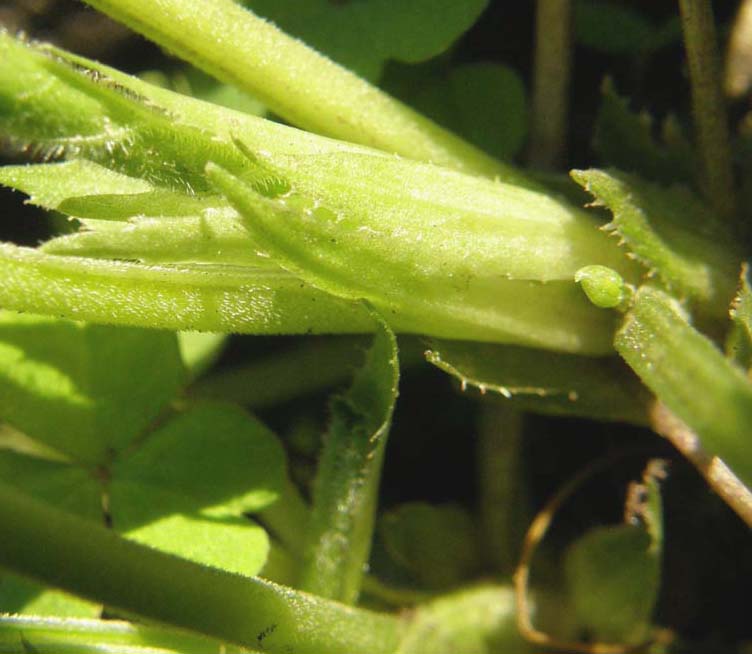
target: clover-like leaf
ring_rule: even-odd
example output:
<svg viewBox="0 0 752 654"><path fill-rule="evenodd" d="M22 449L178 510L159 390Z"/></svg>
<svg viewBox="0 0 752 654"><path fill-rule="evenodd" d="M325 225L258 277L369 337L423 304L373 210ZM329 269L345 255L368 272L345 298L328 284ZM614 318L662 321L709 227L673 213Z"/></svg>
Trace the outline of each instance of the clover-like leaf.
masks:
<svg viewBox="0 0 752 654"><path fill-rule="evenodd" d="M576 37L579 43L589 48L612 55L627 54L642 54L649 53L681 40L681 31L679 21L674 16L661 25L657 25L631 6L600 0L578 0L575 4L575 25Z"/></svg>
<svg viewBox="0 0 752 654"><path fill-rule="evenodd" d="M388 512L380 519L379 532L389 555L399 564L408 570L418 582L430 588L446 588L462 582L478 569L481 557L477 548L478 536L471 517L458 505L434 505L418 502L402 504Z"/></svg>
<svg viewBox="0 0 752 654"><path fill-rule="evenodd" d="M487 5L487 0L468 0L461 2L450 0L407 0L397 3L386 0L366 0L335 2L328 0L243 0L245 4L260 15L273 21L285 30L369 80L378 80L385 63L389 60L417 63L442 53L473 24Z"/></svg>
<svg viewBox="0 0 752 654"><path fill-rule="evenodd" d="M593 528L569 547L565 559L566 578L580 628L585 630L595 640L628 645L636 645L646 641L650 630L651 618L658 597L663 541L662 508L659 483L665 476L664 463L658 460L648 462L641 483L631 484L626 503L624 524Z"/></svg>
<svg viewBox="0 0 752 654"><path fill-rule="evenodd" d="M107 461L110 452L123 449L146 429L175 394L183 381L184 374L174 333L136 329L118 329L6 312L0 315L0 395L4 398L0 408L0 418L78 462L92 466Z"/></svg>
<svg viewBox="0 0 752 654"><path fill-rule="evenodd" d="M397 85L400 96L441 125L453 130L481 149L500 159L510 159L518 153L525 140L527 123L525 91L521 77L511 67L489 62L480 62L453 67L447 72L434 73L422 70L414 72L404 71L405 80L399 80Z"/></svg>

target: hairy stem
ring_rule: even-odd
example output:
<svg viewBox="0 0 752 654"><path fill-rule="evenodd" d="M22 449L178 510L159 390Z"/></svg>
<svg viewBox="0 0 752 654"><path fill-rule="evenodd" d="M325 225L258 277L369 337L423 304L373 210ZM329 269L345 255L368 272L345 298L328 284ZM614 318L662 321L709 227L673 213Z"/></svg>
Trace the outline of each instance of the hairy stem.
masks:
<svg viewBox="0 0 752 654"><path fill-rule="evenodd" d="M544 169L556 169L562 166L567 139L568 103L572 53L572 0L538 0L536 18L535 49L532 104L532 121L530 135L529 160L533 166Z"/></svg>
<svg viewBox="0 0 752 654"><path fill-rule="evenodd" d="M467 171L512 180L523 179L522 173L493 159L302 43L230 0L203 0L199 3L179 0L88 0L89 4L138 31L212 75L252 93L273 110L295 125L314 132L400 154L409 158L432 162Z"/></svg>
<svg viewBox="0 0 752 654"><path fill-rule="evenodd" d="M0 615L0 651L10 654L27 654L31 652L41 654L64 652L70 654L97 654L105 651L109 654L153 654L158 651L162 654L185 652L196 654L216 654L220 651L230 654L237 654L244 650L234 647L228 647L215 640L152 626L136 625L117 620L78 619L19 615Z"/></svg>
<svg viewBox="0 0 752 654"><path fill-rule="evenodd" d="M400 623L393 617L350 608L254 578L246 578L199 565L125 540L105 528L58 510L31 498L0 482L0 567L125 612L254 649L281 654L306 654L368 652L372 654L386 654L394 652L399 639Z"/></svg>
<svg viewBox="0 0 752 654"><path fill-rule="evenodd" d="M736 212L736 205L726 109L724 100L713 13L710 0L679 0L681 12L685 45L689 68L696 135L702 161L702 184L707 198L720 215L730 217Z"/></svg>

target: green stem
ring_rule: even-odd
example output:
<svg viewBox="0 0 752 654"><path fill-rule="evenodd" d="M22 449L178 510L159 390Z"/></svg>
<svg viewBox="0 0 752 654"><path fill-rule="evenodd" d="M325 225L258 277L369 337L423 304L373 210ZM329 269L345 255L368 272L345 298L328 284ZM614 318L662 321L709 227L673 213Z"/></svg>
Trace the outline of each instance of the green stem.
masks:
<svg viewBox="0 0 752 654"><path fill-rule="evenodd" d="M699 437L701 446L712 456L719 456L747 486L752 486L752 457L749 446L749 428L752 423L752 385L741 370L728 361L711 341L694 329L676 300L662 291L644 286L638 292L620 330L615 335L615 348L661 401Z"/></svg>
<svg viewBox="0 0 752 654"><path fill-rule="evenodd" d="M297 654L351 654L355 652L390 654L396 649L400 634L399 622L392 617L346 607L258 579L245 578L195 564L125 540L104 528L41 503L0 482L0 567L125 612L250 648L281 654L293 651Z"/></svg>
<svg viewBox="0 0 752 654"><path fill-rule="evenodd" d="M372 331L374 326L367 313L357 304L345 302L310 287L285 272L240 268L176 266L152 266L130 263L47 255L32 249L0 243L0 305L7 309L103 323L170 329L263 334L296 333L355 333Z"/></svg>
<svg viewBox="0 0 752 654"><path fill-rule="evenodd" d="M520 495L524 489L521 455L523 418L519 411L502 403L505 399L483 404L479 432L478 459L477 457L480 503L480 522L486 559L495 571L510 576L517 564L520 548L524 535L526 512L526 498Z"/></svg>
<svg viewBox="0 0 752 654"><path fill-rule="evenodd" d="M316 392L342 384L352 377L353 371L362 360L367 344L367 339L363 337L340 336L331 338L318 337L310 339L282 352L258 359L243 366L239 366L215 373L198 380L189 391L192 397L222 400L258 409L281 404L297 397ZM416 366L425 361L423 354L425 348L418 338L400 337L400 366Z"/></svg>
<svg viewBox="0 0 752 654"><path fill-rule="evenodd" d="M536 18L535 51L532 101L532 121L530 135L529 160L533 166L544 169L559 169L563 162L567 138L568 110L572 52L572 0L538 0Z"/></svg>
<svg viewBox="0 0 752 654"><path fill-rule="evenodd" d="M362 359L363 353L367 346L367 340L361 337L347 337L325 338L319 337L299 343L290 349L256 360L246 365L227 369L199 380L189 391L193 397L220 399L259 409L283 403L297 397L346 382Z"/></svg>
<svg viewBox="0 0 752 654"><path fill-rule="evenodd" d="M64 654L100 654L105 651L109 654L164 654L186 652L193 654L216 654L219 650L228 654L238 654L241 650L235 647L227 647L214 640L152 626L137 625L115 620L99 620L28 616L22 615L0 615L0 652L16 654Z"/></svg>
<svg viewBox="0 0 752 654"><path fill-rule="evenodd" d="M689 68L696 134L702 162L703 186L706 197L719 214L725 217L732 217L736 210L736 202L726 109L724 100L713 13L710 0L679 0L682 19L685 45Z"/></svg>
<svg viewBox="0 0 752 654"><path fill-rule="evenodd" d="M196 2L172 0L86 0L93 6L148 37L212 75L251 93L288 121L307 130L355 143L359 143L419 160L428 161L471 172L511 180L524 179L522 173L495 160L379 90L231 0L203 0Z"/></svg>

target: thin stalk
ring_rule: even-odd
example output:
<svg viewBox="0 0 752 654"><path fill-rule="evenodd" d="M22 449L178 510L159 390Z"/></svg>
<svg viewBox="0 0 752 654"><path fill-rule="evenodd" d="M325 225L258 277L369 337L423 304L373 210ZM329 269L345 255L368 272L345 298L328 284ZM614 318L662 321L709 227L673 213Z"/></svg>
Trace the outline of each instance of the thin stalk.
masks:
<svg viewBox="0 0 752 654"><path fill-rule="evenodd" d="M246 364L212 374L198 380L189 390L192 397L215 399L241 404L257 410L284 403L294 398L324 390L344 383L351 378L354 370L361 362L368 343L367 337L349 336L326 338L320 336L301 343L287 350L264 357ZM424 346L417 338L400 337L400 365L412 367L424 362Z"/></svg>
<svg viewBox="0 0 752 654"><path fill-rule="evenodd" d="M535 167L543 169L557 169L562 166L566 147L569 110L569 95L572 55L572 0L538 0L536 17L532 109L532 121L530 131L529 162Z"/></svg>
<svg viewBox="0 0 752 654"><path fill-rule="evenodd" d="M131 542L98 525L46 505L0 482L0 567L42 583L59 588L124 612L253 649L278 654L306 654L368 652L372 654L392 654L396 648L401 634L397 618L347 607L254 578L246 578L199 565Z"/></svg>
<svg viewBox="0 0 752 654"><path fill-rule="evenodd" d="M482 407L478 437L479 441L477 458L480 502L479 511L486 560L496 572L507 575L513 572L519 556L519 549L524 536L524 522L526 515L526 498L520 495L525 487L522 483L521 456L523 416L518 410L502 404L505 400L485 403Z"/></svg>
<svg viewBox="0 0 752 654"><path fill-rule="evenodd" d="M522 173L495 160L384 93L375 87L231 0L203 0L199 3L180 0L87 0L89 4L122 22L219 79L252 93L270 108L296 126L321 134L399 154L409 158L437 163L469 172L512 180L523 179Z"/></svg>
<svg viewBox="0 0 752 654"><path fill-rule="evenodd" d="M727 117L722 86L723 77L721 73L711 0L679 0L682 20L685 46L689 68L696 135L702 162L702 185L707 199L720 215L726 217L733 216L737 208L734 189L734 183Z"/></svg>
<svg viewBox="0 0 752 654"><path fill-rule="evenodd" d="M727 466L720 458L710 455L703 449L699 437L664 405L655 401L651 411L651 425L654 431L665 438L698 469L709 485L737 514L748 526L752 527L752 493Z"/></svg>

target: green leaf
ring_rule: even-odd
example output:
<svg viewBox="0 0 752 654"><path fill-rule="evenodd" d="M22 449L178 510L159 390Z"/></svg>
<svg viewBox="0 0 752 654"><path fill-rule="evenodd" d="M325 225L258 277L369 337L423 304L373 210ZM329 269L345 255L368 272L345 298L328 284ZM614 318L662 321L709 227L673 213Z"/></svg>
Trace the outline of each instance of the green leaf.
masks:
<svg viewBox="0 0 752 654"><path fill-rule="evenodd" d="M692 147L673 119L667 118L663 126L663 143L657 142L653 134L653 118L645 111L637 113L630 108L628 99L618 94L610 78L606 78L602 86L602 100L594 128L593 147L605 165L640 174L648 179L667 184L678 182L693 184L697 177L697 163Z"/></svg>
<svg viewBox="0 0 752 654"><path fill-rule="evenodd" d="M280 496L286 480L284 453L275 436L259 423L232 405L202 404L178 415L139 444L110 452L112 463L100 466L96 477L66 462L51 461L0 450L0 477L35 496L94 522L103 523L103 497L107 497L108 519L117 531L144 544L208 565L251 576L258 574L264 565L270 547L265 531L240 515L265 509ZM0 584L0 605L13 599Z"/></svg>
<svg viewBox="0 0 752 654"><path fill-rule="evenodd" d="M264 198L241 179L211 164L206 171L243 217L244 223L261 249L287 270L320 289L344 298L369 300L397 330L451 338L522 343L553 349L601 353L609 351L612 317L594 308L578 293L573 277L582 265L597 263L613 267L631 278L631 265L586 215L552 197L497 182L466 176L444 169L391 158L354 155L297 158L300 183L293 194L273 199ZM302 183L305 168L316 173L316 184Z"/></svg>
<svg viewBox="0 0 752 654"><path fill-rule="evenodd" d="M17 576L4 574L0 579L0 614L5 613L17 614L21 612L35 616L73 617L94 619L101 615L101 606L81 599L60 591L52 590Z"/></svg>
<svg viewBox="0 0 752 654"><path fill-rule="evenodd" d="M582 45L600 52L615 55L648 53L679 41L681 37L681 31L678 19L672 17L663 26L657 26L642 14L628 6L601 0L577 0L575 7L575 29L577 41Z"/></svg>
<svg viewBox="0 0 752 654"><path fill-rule="evenodd" d="M682 187L664 188L628 174L617 171L603 171L593 169L586 171L572 171L572 177L601 203L608 207L614 216L607 228L619 236L628 249L647 269L650 274L656 274L674 293L699 301L702 309L716 316L725 316L736 285L739 256L734 245L698 197Z"/></svg>
<svg viewBox="0 0 752 654"><path fill-rule="evenodd" d="M337 2L326 0L243 0L248 7L349 69L370 80L377 80L386 61L393 60L414 63L424 61L447 50L455 40L473 24L488 4L487 0L466 0L462 2L451 0L406 0L396 3L386 0L369 0Z"/></svg>
<svg viewBox="0 0 752 654"><path fill-rule="evenodd" d="M0 184L20 190L30 196L29 203L51 210L60 210L60 205L68 199L87 196L130 195L142 196L152 191L153 187L146 181L118 173L92 162L84 160L74 160L69 162L15 166L5 166L0 169ZM68 212L72 216L108 219L108 215L101 216ZM137 211L130 216L141 212Z"/></svg>
<svg viewBox="0 0 752 654"><path fill-rule="evenodd" d="M181 386L184 376L174 333L134 329L116 329L4 312L0 316L0 392L4 399L0 411L0 417L31 436L82 463L94 465L107 461L110 451L124 448L155 419Z"/></svg>
<svg viewBox="0 0 752 654"><path fill-rule="evenodd" d="M666 476L665 461L653 460L647 464L641 482L630 484L625 507L625 524L591 529L568 548L565 559L565 573L580 628L585 628L594 640L635 645L648 641L652 614L658 598L661 574L661 559L663 551L663 525L662 506L659 483Z"/></svg>
<svg viewBox="0 0 752 654"><path fill-rule="evenodd" d="M114 521L118 522L117 496L120 485L136 485L164 497L163 507L167 504L167 493L172 511L199 511L206 516L222 518L260 510L276 500L283 488L285 477L285 459L280 444L269 430L241 410L230 405L201 404L179 415L153 434L130 456L117 460L112 471L113 479L110 491ZM123 528L151 516L152 508L147 505L124 505L128 515L119 520ZM164 507L157 512L164 513Z"/></svg>
<svg viewBox="0 0 752 654"><path fill-rule="evenodd" d="M243 518L215 520L185 514L171 514L132 529L124 530L123 535L128 539L197 563L252 578L264 568L269 552L269 538L262 528ZM124 498L127 503L149 503L155 500L154 493L149 491L128 493Z"/></svg>
<svg viewBox="0 0 752 654"><path fill-rule="evenodd" d="M740 277L740 287L731 309L732 324L726 342L726 351L729 357L745 370L749 370L752 365L752 290L749 283L749 273L748 264L744 263Z"/></svg>
<svg viewBox="0 0 752 654"><path fill-rule="evenodd" d="M356 374L348 391L334 399L331 406L332 417L319 461L313 492L313 503L306 551L301 576L301 588L310 592L347 603L354 603L359 595L362 578L369 558L383 456L397 395L399 368L396 338L386 324L374 313L378 328L364 365Z"/></svg>
<svg viewBox="0 0 752 654"><path fill-rule="evenodd" d="M439 75L422 70L407 74L402 95L416 108L442 125L456 132L481 149L500 159L510 159L518 153L525 140L527 128L527 117L524 85L519 75L512 69L504 65L488 62L461 65L451 68L447 74Z"/></svg>
<svg viewBox="0 0 752 654"><path fill-rule="evenodd" d="M194 332L178 332L177 337L182 360L189 377L193 380L205 373L219 359L228 339L227 334Z"/></svg>
<svg viewBox="0 0 752 654"><path fill-rule="evenodd" d="M430 588L448 588L467 580L479 567L480 555L477 549L478 535L470 515L457 505L445 505L433 506L419 501L401 505L382 516L379 526L379 532L388 553L396 562L411 572L419 583Z"/></svg>
<svg viewBox="0 0 752 654"><path fill-rule="evenodd" d="M752 422L752 386L744 373L727 359L714 344L691 325L685 312L676 300L661 290L645 286L639 290L615 338L615 348L660 400L698 435L702 445L710 456L718 455L746 485L752 486L752 458L749 445L749 426ZM699 399L697 389L703 389Z"/></svg>
<svg viewBox="0 0 752 654"><path fill-rule="evenodd" d="M660 564L658 553L651 550L651 538L643 528L631 525L592 528L569 549L565 563L566 574L574 604L581 627L585 628L595 640L615 643L638 644L646 639L650 616L657 596Z"/></svg>
<svg viewBox="0 0 752 654"><path fill-rule="evenodd" d="M650 396L632 373L615 358L596 358L557 353L548 353L526 348L454 341L433 341L426 355L428 361L457 379L463 389L474 388L482 394L499 394L514 406L534 412L588 417L603 420L624 421L644 425L647 421L646 411Z"/></svg>

